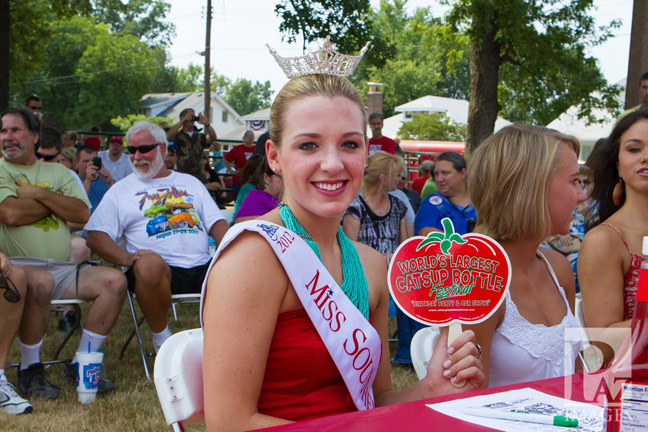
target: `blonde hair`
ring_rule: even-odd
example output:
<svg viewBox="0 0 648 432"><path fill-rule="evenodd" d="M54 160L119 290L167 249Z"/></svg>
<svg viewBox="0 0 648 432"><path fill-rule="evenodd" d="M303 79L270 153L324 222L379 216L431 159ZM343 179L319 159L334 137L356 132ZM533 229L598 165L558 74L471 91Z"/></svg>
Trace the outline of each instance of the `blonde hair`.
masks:
<svg viewBox="0 0 648 432"><path fill-rule="evenodd" d="M367 130L367 122L366 113L363 102L358 92L348 79L341 77L329 75L307 75L300 77L291 79L281 90L277 95L272 105L270 117L270 138L277 149L281 144L281 139L286 118L285 118L288 107L291 102L311 96L326 96L332 98L338 96L344 96L357 105L362 114L363 120L363 131ZM365 134L365 144L367 139Z"/></svg>
<svg viewBox="0 0 648 432"><path fill-rule="evenodd" d="M566 145L578 155L580 150L578 139L550 129L522 124L517 124L502 129L485 140L471 155L467 171L467 183L472 202L478 215L475 231L499 240L531 239L540 241L550 234L551 223L547 200L548 187L560 161L559 151L562 145Z"/></svg>
<svg viewBox="0 0 648 432"><path fill-rule="evenodd" d="M376 188L380 185L380 175L385 175L388 181L389 182L393 182L398 175L399 177L404 165L403 159L398 156L390 154L384 151L378 151L368 158L368 160L362 185L362 189L366 191Z"/></svg>
<svg viewBox="0 0 648 432"><path fill-rule="evenodd" d="M77 150L72 147L68 147L70 148L65 148L61 150L61 155L70 162L73 167L75 167L77 159L76 154Z"/></svg>

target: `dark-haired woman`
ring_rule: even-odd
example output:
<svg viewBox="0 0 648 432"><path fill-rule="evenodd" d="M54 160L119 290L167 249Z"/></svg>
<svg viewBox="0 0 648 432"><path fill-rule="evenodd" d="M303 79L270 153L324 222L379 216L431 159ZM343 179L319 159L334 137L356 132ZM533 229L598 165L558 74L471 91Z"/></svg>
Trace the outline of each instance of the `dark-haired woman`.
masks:
<svg viewBox="0 0 648 432"><path fill-rule="evenodd" d="M596 337L607 340L611 346L621 342L624 332L613 333L615 328L628 328L634 311L639 271L643 258L641 254L643 237L648 235L648 111L640 110L628 114L619 120L604 145L598 146L588 159L588 164L594 171L595 186L592 195L593 200L598 202L598 217L589 223L588 230L580 250L578 264L578 275L581 288L584 316L588 328L601 328L610 330ZM613 351L606 346L601 346L606 363L613 357Z"/></svg>

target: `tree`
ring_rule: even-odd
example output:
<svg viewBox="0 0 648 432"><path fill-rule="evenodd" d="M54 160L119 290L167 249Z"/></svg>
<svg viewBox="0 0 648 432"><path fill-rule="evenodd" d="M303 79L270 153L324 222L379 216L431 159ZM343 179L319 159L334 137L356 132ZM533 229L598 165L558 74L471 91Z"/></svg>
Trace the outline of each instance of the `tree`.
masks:
<svg viewBox="0 0 648 432"><path fill-rule="evenodd" d="M35 93L45 101L46 120L54 123L67 122L79 127L100 123L111 116L137 111L139 99L144 93L174 91L175 87L184 86L178 75L178 70L167 66L167 55L163 45L173 33L173 25L163 22L170 5L162 0L132 0L124 3L120 0L35 0L31 2L16 2L12 1L12 16L18 20L11 24L12 40L19 34L18 42L12 45L11 61L3 63L11 66L11 92L14 105L22 105L25 95Z"/></svg>
<svg viewBox="0 0 648 432"><path fill-rule="evenodd" d="M270 106L270 100L273 92L271 89L270 81L265 81L265 83L256 82L253 84L250 80L244 79L238 79L231 84L227 90L224 98L227 102L238 114L243 115L249 114L259 110Z"/></svg>
<svg viewBox="0 0 648 432"><path fill-rule="evenodd" d="M329 35L331 42L343 52L351 52L371 41L372 49L365 55L366 61L369 65L381 65L393 55L394 47L381 38L379 33L373 33L369 31L374 27L368 14L370 7L368 0L281 0L275 7L275 13L283 20L279 27L280 31L286 34L289 43L296 42L298 36L302 36L302 48L305 52L307 43L324 40Z"/></svg>
<svg viewBox="0 0 648 432"><path fill-rule="evenodd" d="M35 70L40 63L41 43L49 37L49 23L52 17L62 17L89 13L91 9L90 0L32 0L28 1L14 0L0 0L0 47L3 60L0 64L0 107L3 108L9 105L11 83L16 81L15 77L22 76Z"/></svg>
<svg viewBox="0 0 648 432"><path fill-rule="evenodd" d="M592 118L592 108L619 109L613 97L618 89L608 86L594 59L586 54L588 47L602 43L610 34L610 26L599 29L595 28L593 18L588 14L594 0L442 0L452 8L446 17L453 34L466 34L470 40L470 104L468 120L467 141L468 150L473 149L492 133L497 116L503 105L513 121L519 119L536 123L547 123L570 106L578 104L582 107L580 117ZM594 96L592 92L599 92L600 97Z"/></svg>
<svg viewBox="0 0 648 432"><path fill-rule="evenodd" d="M384 83L384 91L383 112L386 118L393 115L395 107L426 95L437 94L441 77L441 67L440 63L431 61L423 62L415 60L399 60L389 60L383 68L370 68L370 81Z"/></svg>
<svg viewBox="0 0 648 432"><path fill-rule="evenodd" d="M175 118L171 117L163 118L165 117L147 117L143 114L129 114L125 117L119 116L110 120L110 123L114 126L120 129L121 131L126 132L136 123L140 121L145 120L159 125L160 123L165 122L169 124L175 123Z"/></svg>
<svg viewBox="0 0 648 432"><path fill-rule="evenodd" d="M170 4L162 0L130 0L126 2L119 0L93 0L94 10L92 14L99 22L108 24L111 31L120 34L130 34L150 46L168 46L175 33L175 27L172 23L164 21L171 8Z"/></svg>
<svg viewBox="0 0 648 432"><path fill-rule="evenodd" d="M429 8L418 8L411 17L406 13L404 0L394 0L390 2L382 0L380 4L380 9L370 12L370 20L373 24L374 39L387 40L394 48L393 57L386 59L382 65L371 65L366 68L366 74L354 75L353 82L360 88L364 87L368 81L384 83L383 114L387 117L393 115L395 107L421 97L432 94L439 94L442 80L441 71L443 67L441 62L427 45L429 33L434 26L438 25L438 21L431 17Z"/></svg>
<svg viewBox="0 0 648 432"><path fill-rule="evenodd" d="M240 115L245 115L270 106L273 92L269 80L262 83L257 81L253 83L249 80L245 79L236 79L235 81L225 76L215 73L212 68L210 79L211 83L212 91L217 94L222 98ZM201 91L204 87L203 65L190 64L184 69L177 70L177 78L178 82L177 87L182 88L175 91Z"/></svg>
<svg viewBox="0 0 648 432"><path fill-rule="evenodd" d="M68 19L56 20L49 25L54 35L42 43L43 66L37 71L28 75L17 85L17 89L36 93L44 100L47 119L55 118L78 127L96 124L117 115L137 111L139 99L153 87L157 81L165 81L163 72L167 54L160 48L151 48L131 35L119 35L111 32L106 24L96 24L92 17L75 16Z"/></svg>
<svg viewBox="0 0 648 432"><path fill-rule="evenodd" d="M118 35L108 32L107 28L96 36L95 43L87 47L77 66L76 74L79 75L80 91L77 106L71 117L71 121L79 125L97 123L104 119L113 117L119 114L136 112L139 107L139 98L149 90L156 59L153 50L132 35ZM97 27L106 27L103 23Z"/></svg>
<svg viewBox="0 0 648 432"><path fill-rule="evenodd" d="M466 127L452 120L444 113L422 113L414 115L411 121L404 123L399 130L399 135L402 139L411 140L461 141L465 141Z"/></svg>
<svg viewBox="0 0 648 432"><path fill-rule="evenodd" d="M512 120L546 125L572 105L580 105L580 117L596 122L592 111L597 107L614 113L619 107L614 97L620 89L607 84L594 59L587 55L588 48L606 40L618 23L612 22L609 27L595 28L593 19L588 14L594 0L440 0L451 7L443 26L434 23L416 22L418 10L410 20L403 20L399 13L403 0L381 1L381 10L386 6L394 12L383 19L390 31L384 31L375 24L380 21L367 9L368 1L340 0L333 20L339 29L331 29L329 24L309 16L322 14L319 10L326 2L290 1L291 5L299 5L287 19L285 15L281 30L289 33L293 40L300 31L304 31L304 41L328 34L340 34L353 29L357 15L348 13L348 8L355 7L367 16L361 21L366 25L372 41L377 40L388 50L381 63L361 62L358 72L362 78L389 65L391 59L413 61L416 68L423 61L441 60L442 66L431 69L441 77L437 84L437 93L449 97L470 98L467 139L470 150L493 132L495 121L499 113ZM398 57L403 45L394 41L401 37L399 29L411 29L428 50L410 50L410 57ZM470 92L466 91L468 74L467 61L470 66ZM363 44L355 41L350 52ZM361 81L354 77L352 81L358 86ZM276 7L287 6L284 0Z"/></svg>
<svg viewBox="0 0 648 432"><path fill-rule="evenodd" d="M355 46L357 41L364 45L363 40L368 40L369 36L366 25L369 8L369 3L365 0L283 0L275 6L275 13L281 17L283 21L280 25L280 30L288 35L288 42L296 42L298 35L303 38L302 47L305 51L307 43L324 39L328 36L339 45L348 44ZM349 25L352 21L356 25Z"/></svg>

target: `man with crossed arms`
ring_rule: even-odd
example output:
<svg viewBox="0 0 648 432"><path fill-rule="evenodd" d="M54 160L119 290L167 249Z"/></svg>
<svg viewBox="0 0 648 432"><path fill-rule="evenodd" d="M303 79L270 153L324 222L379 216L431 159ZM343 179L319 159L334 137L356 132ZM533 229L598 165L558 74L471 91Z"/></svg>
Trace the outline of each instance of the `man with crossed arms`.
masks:
<svg viewBox="0 0 648 432"><path fill-rule="evenodd" d="M76 229L87 221L89 214L89 205L77 182L63 165L43 163L36 158L34 147L39 139L40 121L26 109L9 108L0 114L0 144L4 158L0 160L0 249L10 257L12 263L24 267L27 283L24 310L18 333L21 356L21 365L18 372L18 388L24 395L53 399L58 398L59 390L46 379L39 353L50 315L51 299L76 298L93 302L87 316L78 351L97 351L117 319L126 293L126 280L118 270L100 266L94 267L87 266L77 271L77 267L70 259L70 226L76 225ZM75 382L76 360L65 364L61 379L68 382ZM114 389L113 382L101 378L98 393L104 393Z"/></svg>

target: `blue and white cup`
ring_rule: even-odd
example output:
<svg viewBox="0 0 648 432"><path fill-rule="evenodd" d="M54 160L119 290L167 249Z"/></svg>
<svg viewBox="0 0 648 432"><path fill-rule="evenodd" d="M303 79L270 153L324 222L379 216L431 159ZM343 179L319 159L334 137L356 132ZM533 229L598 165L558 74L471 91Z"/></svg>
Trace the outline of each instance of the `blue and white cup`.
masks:
<svg viewBox="0 0 648 432"><path fill-rule="evenodd" d="M76 377L77 390L78 394L78 399L81 404L87 404L91 403L95 400L98 388L100 372L102 367L103 352L77 352L75 357L77 362Z"/></svg>

